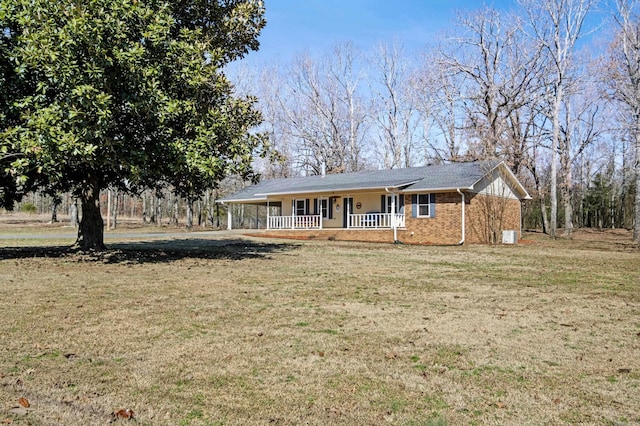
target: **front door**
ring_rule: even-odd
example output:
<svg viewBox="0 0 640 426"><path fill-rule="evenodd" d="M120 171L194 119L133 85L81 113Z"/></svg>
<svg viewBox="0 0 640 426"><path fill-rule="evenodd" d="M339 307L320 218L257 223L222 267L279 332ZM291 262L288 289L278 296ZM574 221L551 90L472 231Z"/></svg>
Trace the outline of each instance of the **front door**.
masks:
<svg viewBox="0 0 640 426"><path fill-rule="evenodd" d="M353 214L353 198L351 197L346 197L344 198L343 199L343 227L347 229L348 225L349 215Z"/></svg>

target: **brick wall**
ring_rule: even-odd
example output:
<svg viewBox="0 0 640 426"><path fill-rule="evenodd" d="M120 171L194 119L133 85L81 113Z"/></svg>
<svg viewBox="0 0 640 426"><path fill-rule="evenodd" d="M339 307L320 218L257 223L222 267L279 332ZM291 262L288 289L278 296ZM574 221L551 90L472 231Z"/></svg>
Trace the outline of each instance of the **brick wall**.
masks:
<svg viewBox="0 0 640 426"><path fill-rule="evenodd" d="M294 231L296 230L270 230L265 233L255 234L259 236L269 236L281 238L301 239L310 240L316 239L321 240L350 241L377 242L394 243L393 230L389 229L383 230L350 230L341 228L339 229L307 230Z"/></svg>
<svg viewBox="0 0 640 426"><path fill-rule="evenodd" d="M422 218L415 218L411 217L412 211L412 196L409 194L405 195L405 225L406 231L399 232L399 239L405 242L423 244L457 244L461 239L461 198L460 194L454 193L435 193L435 217L431 218L426 217Z"/></svg>
<svg viewBox="0 0 640 426"><path fill-rule="evenodd" d="M471 197L466 213L467 217L467 228L466 233L468 242L473 243L493 243L502 241L502 230L516 230L519 239L521 236L521 204L519 200L510 199L477 194L467 194L467 197Z"/></svg>
<svg viewBox="0 0 640 426"><path fill-rule="evenodd" d="M480 243L501 242L503 230L516 230L519 237L521 232L520 201L511 199L465 193L465 243ZM434 218L411 218L411 195L405 195L405 229L397 231L398 240L405 243L447 245L458 244L462 238L461 209L461 194L453 193L436 193L436 213ZM318 239L344 241L385 242L393 242L393 230L366 230L325 229L300 231L284 230L276 230L268 231L268 235L286 238Z"/></svg>

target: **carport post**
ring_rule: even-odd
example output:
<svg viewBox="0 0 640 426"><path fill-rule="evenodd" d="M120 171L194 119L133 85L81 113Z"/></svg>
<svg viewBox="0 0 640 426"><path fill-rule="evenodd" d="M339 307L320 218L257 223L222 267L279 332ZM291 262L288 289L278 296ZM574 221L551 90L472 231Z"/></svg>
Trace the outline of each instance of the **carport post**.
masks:
<svg viewBox="0 0 640 426"><path fill-rule="evenodd" d="M230 230L232 229L232 204L228 205L227 214L227 229Z"/></svg>

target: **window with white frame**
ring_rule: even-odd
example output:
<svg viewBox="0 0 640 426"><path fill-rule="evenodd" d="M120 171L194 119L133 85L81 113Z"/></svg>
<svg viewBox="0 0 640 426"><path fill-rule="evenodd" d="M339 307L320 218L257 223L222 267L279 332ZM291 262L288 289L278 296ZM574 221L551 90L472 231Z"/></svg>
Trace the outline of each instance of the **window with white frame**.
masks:
<svg viewBox="0 0 640 426"><path fill-rule="evenodd" d="M294 215L297 216L303 216L305 215L307 210L306 207L306 199L296 199L294 202L294 207L295 207L294 211Z"/></svg>
<svg viewBox="0 0 640 426"><path fill-rule="evenodd" d="M432 206L435 202L435 194L418 194L417 199L417 217L432 217L434 212L432 210Z"/></svg>
<svg viewBox="0 0 640 426"><path fill-rule="evenodd" d="M399 197L396 193L396 195L392 195L388 194L387 196L386 194L386 208L384 213L397 213L399 212L401 205L400 207ZM393 212L392 211L392 206L395 207L395 211Z"/></svg>

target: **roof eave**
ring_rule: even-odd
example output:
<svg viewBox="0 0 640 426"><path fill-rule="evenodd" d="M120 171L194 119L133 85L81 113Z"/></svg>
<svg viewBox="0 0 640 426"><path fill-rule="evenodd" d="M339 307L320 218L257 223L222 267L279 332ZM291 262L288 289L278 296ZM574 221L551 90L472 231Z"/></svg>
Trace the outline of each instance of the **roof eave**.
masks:
<svg viewBox="0 0 640 426"><path fill-rule="evenodd" d="M266 197L264 198L260 197L262 198L257 198L237 199L220 199L216 200L216 203L224 204L231 203L243 203L260 202L264 202L268 201Z"/></svg>
<svg viewBox="0 0 640 426"><path fill-rule="evenodd" d="M300 191L275 192L269 193L257 193L256 196L271 197L278 196L301 195L312 194L317 193L340 192L347 192L367 190L375 190L396 189L405 186L414 184L419 181L411 181L409 182L403 182L398 184L388 185L379 185L367 187L332 188Z"/></svg>
<svg viewBox="0 0 640 426"><path fill-rule="evenodd" d="M438 191L441 192L454 192L458 190L469 190L469 191L473 190L473 186L457 186L453 187L442 187L426 188L418 189L410 190L412 189L407 189L400 191L403 193L430 193Z"/></svg>
<svg viewBox="0 0 640 426"><path fill-rule="evenodd" d="M506 164L503 160L499 162L472 185L471 190L477 184L486 176L502 165L504 170L506 170L512 183L515 184L516 190L520 190L518 191L521 192L521 200L528 200L532 199L525 187L522 185L510 168L506 166Z"/></svg>

